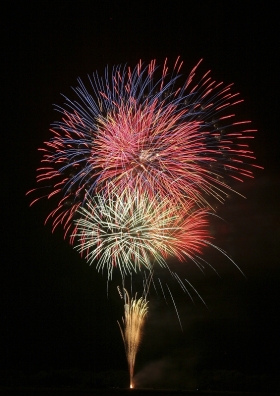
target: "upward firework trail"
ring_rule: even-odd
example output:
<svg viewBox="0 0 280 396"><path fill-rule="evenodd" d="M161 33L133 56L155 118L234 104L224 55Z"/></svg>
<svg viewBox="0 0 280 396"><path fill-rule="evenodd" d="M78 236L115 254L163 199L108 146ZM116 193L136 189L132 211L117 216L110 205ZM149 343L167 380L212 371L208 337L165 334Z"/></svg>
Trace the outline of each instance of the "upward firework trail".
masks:
<svg viewBox="0 0 280 396"><path fill-rule="evenodd" d="M79 79L78 86L73 89L78 98L74 101L65 97L65 106L56 108L62 115L62 119L54 123L51 131L53 136L42 149L43 154L42 165L38 170L38 180L48 198L58 197L56 207L49 215L55 229L60 223L64 226L66 235L72 224L77 208L85 205L87 195L92 196L99 192L107 194L108 184L113 183L118 190L129 189L148 192L149 196L168 197L177 200L191 199L201 206L207 206L209 195L222 202L230 189L228 177L241 180L245 177L252 177L252 173L246 164L255 159L246 142L255 132L248 126L249 121L237 121L233 108L242 101L237 93L232 93L232 84L228 85L212 80L209 70L196 82L195 74L200 61L185 79L179 74L183 63L178 58L173 68L168 69L166 62L160 71L154 60L144 67L141 60L133 70L127 66L114 66L111 75L107 67L103 78L96 73L89 80L91 92L87 90L83 82Z"/></svg>
<svg viewBox="0 0 280 396"><path fill-rule="evenodd" d="M148 301L144 297L138 298L136 294L134 298L130 298L128 293L126 289L124 289L124 299L125 303L124 308L124 317L122 318L122 322L123 328L118 321L125 348L126 355L128 363L129 372L130 378L130 388L133 388L133 379L135 362L136 356L139 346L141 340L142 332L145 320L148 310Z"/></svg>

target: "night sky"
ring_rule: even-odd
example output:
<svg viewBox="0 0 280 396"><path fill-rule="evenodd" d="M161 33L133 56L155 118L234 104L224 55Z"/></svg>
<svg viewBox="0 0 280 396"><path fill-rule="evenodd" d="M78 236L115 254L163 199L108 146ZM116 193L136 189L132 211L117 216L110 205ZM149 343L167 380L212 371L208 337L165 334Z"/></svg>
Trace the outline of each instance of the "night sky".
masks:
<svg viewBox="0 0 280 396"><path fill-rule="evenodd" d="M236 109L239 119L251 119L253 127L258 130L252 147L263 170L256 170L254 179L231 185L247 198L235 195L216 210L223 220L214 219L212 226L216 244L227 251L244 273L245 278L228 259L213 249L205 249L204 257L218 272L220 277L208 267L203 275L192 263L170 262L170 266L193 285L207 304L207 309L194 293L194 303L166 274L158 273L172 288L184 330L182 333L172 302L166 304L161 294L151 293L150 311L136 365L136 379L140 386L196 387L201 373L242 373L246 378L270 376L276 378L280 365L279 350L280 214L279 61L279 26L277 2L267 1L226 1L81 1L58 1L9 2L2 16L4 46L2 52L4 99L2 107L2 199L2 220L1 327L0 371L36 372L74 368L93 372L126 370L126 360L117 322L122 316L123 308L116 287L119 283L117 276L109 286L108 298L106 279L82 259L63 238L61 229L51 233L51 224L44 225L44 220L52 208L52 202L44 200L29 208L30 198L24 194L35 186L36 169L39 165L40 155L37 149L50 137L49 125L60 117L53 109L53 104L63 105L62 94L75 98L70 86L76 86L77 76L85 80L95 69L102 73L106 65L123 64L134 66L140 58L146 63L155 58L161 64L167 56L172 64L179 54L184 61L183 71L186 75L202 57L201 74L209 69L216 80L235 84L235 89L246 101Z"/></svg>

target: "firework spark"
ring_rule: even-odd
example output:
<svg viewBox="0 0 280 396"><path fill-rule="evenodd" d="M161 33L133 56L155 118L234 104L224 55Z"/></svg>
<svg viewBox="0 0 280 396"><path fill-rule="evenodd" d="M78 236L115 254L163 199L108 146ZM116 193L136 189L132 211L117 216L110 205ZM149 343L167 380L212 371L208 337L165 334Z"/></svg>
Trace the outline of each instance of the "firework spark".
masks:
<svg viewBox="0 0 280 396"><path fill-rule="evenodd" d="M227 175L237 179L253 176L246 163L255 159L246 142L247 138L251 138L254 131L248 125L247 121L240 122L236 120L232 108L241 101L238 94L232 93L232 84L228 85L214 81L208 71L196 84L195 74L200 61L185 80L179 74L183 63L178 58L173 69L169 72L166 62L161 72L154 60L144 67L140 61L133 70L126 66L117 66L113 68L111 75L107 67L104 78L95 73L90 80L91 94L80 79L74 91L78 100L73 101L65 97L65 106L56 108L62 115L62 119L54 124L52 130L53 136L43 149L42 167L38 169L38 181L46 186L46 194L48 198L55 196L59 197L55 208L49 215L55 229L60 223L64 226L66 235L73 223L73 218L79 206L84 206L86 194L93 195L101 191L106 192L108 183L113 183L121 192L125 187L148 192L150 196L170 197L179 200L192 199L200 206L207 206L208 197L212 196L220 201L224 200L229 189Z"/></svg>
<svg viewBox="0 0 280 396"><path fill-rule="evenodd" d="M144 324L145 320L148 310L148 302L145 297L137 298L137 293L134 298L130 299L129 295L126 289L124 289L124 299L125 303L124 308L124 316L122 319L123 328L119 322L118 323L124 343L128 366L130 378L130 388L133 388L133 378L136 355L138 350L141 339Z"/></svg>
<svg viewBox="0 0 280 396"><path fill-rule="evenodd" d="M167 267L166 260L169 256L174 256L181 260L188 258L196 262L203 247L209 244L207 213L205 209L196 209L189 203L183 207L174 202L170 202L167 198L159 200L157 196L152 199L147 194L135 191L132 195L129 190L124 190L120 195L116 192L111 192L106 195L98 194L93 198L87 200L86 207L79 207L78 212L80 219L76 220L76 228L71 238L78 240L76 247L80 252L84 252L87 260L90 264L97 260L97 270L107 268L108 278L111 279L114 267L118 268L123 276L135 272L140 272L142 267L151 271L156 263L163 267Z"/></svg>

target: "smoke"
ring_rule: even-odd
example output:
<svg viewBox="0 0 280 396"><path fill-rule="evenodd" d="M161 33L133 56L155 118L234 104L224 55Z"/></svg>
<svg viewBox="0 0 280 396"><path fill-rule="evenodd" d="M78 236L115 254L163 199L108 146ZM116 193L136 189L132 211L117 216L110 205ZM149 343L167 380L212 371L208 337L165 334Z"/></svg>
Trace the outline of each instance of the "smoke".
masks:
<svg viewBox="0 0 280 396"><path fill-rule="evenodd" d="M196 380L193 374L193 368L194 364L193 359L186 356L186 358L178 357L175 358L171 357L167 357L151 362L142 368L139 372L135 374L133 382L136 388L155 388L190 389L196 389Z"/></svg>

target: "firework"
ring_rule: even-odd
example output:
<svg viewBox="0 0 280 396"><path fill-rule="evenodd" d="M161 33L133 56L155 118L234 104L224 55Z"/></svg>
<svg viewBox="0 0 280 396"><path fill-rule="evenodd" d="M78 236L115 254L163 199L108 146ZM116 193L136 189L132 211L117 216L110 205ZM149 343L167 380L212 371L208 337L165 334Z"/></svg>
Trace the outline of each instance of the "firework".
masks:
<svg viewBox="0 0 280 396"><path fill-rule="evenodd" d="M199 81L195 83L195 74L198 64L185 80L180 74L182 63L178 58L173 68L169 71L166 62L161 72L154 60L144 67L140 61L133 70L127 66L115 66L111 73L106 68L104 78L95 73L89 79L91 93L85 86L82 81L78 80L78 87L73 89L78 98L74 101L65 97L65 106L56 108L62 115L62 119L54 124L51 130L53 136L43 149L42 167L38 168L38 180L46 189L46 197L58 197L55 209L49 214L55 229L58 224L63 224L66 234L72 224L77 209L85 204L87 194L92 195L102 191L105 195L109 182L121 191L125 188L141 191L147 191L150 197L158 196L179 200L191 199L203 207L207 206L208 197L212 196L220 201L224 200L230 188L227 181L227 175L239 180L245 177L252 177L252 173L246 164L255 158L246 143L246 138L251 138L254 131L247 126L249 122L236 120L232 108L241 101L238 94L232 93L232 86L214 81L210 76L210 72L205 73Z"/></svg>
<svg viewBox="0 0 280 396"><path fill-rule="evenodd" d="M123 329L122 327L119 322L118 322L123 340L127 359L130 378L130 388L133 388L133 378L136 355L138 350L141 339L144 323L148 310L148 302L145 297L137 298L137 293L134 298L130 299L129 295L126 289L124 289L124 299L125 303L124 308L124 316L122 319L123 325Z"/></svg>
<svg viewBox="0 0 280 396"><path fill-rule="evenodd" d="M195 262L203 247L207 245L209 240L207 214L205 209L196 209L189 203L183 207L174 202L170 202L167 198L159 200L157 196L151 199L148 194L138 192L130 193L130 190L125 190L120 194L114 191L106 195L98 194L94 197L87 200L86 206L78 208L78 214L80 218L76 220L76 227L71 239L77 241L76 248L83 253L90 264L96 261L97 269L102 271L106 269L108 273L108 279L112 278L113 268L117 267L121 272L123 276L135 272L139 272L143 268L152 271L155 264L166 267L166 257L173 256L181 260L188 257Z"/></svg>
<svg viewBox="0 0 280 396"><path fill-rule="evenodd" d="M42 149L43 154L42 165L38 170L37 180L44 193L30 204L44 197L57 197L55 207L46 220L51 219L54 230L60 224L64 227L65 235L70 235L70 241L91 265L95 263L98 270L107 272L108 279L112 279L114 268L118 269L122 276L124 295L124 315L122 325L118 322L124 343L132 389L135 361L148 308L147 295L151 281L154 286L153 271L156 265L166 267L182 288L192 299L188 286L203 300L186 278L185 283L177 274L169 269L167 259L172 256L182 261L189 258L202 270L205 262L200 256L204 247L211 246L226 255L225 251L212 244L208 229L208 211L211 206L212 198L223 202L231 189L228 178L241 181L246 177L253 177L250 164L255 158L247 143L255 131L249 127L250 121L238 121L233 112L233 107L242 101L237 93L233 93L232 86L212 80L209 70L195 83L195 74L200 61L185 79L179 74L183 64L178 58L172 70L168 71L167 62L160 70L153 59L146 67L140 61L133 70L126 66L115 66L111 73L106 68L104 78L95 73L89 79L91 93L80 79L74 92L77 96L74 102L66 97L64 107L55 107L62 115L61 120L54 123L51 130L53 136ZM130 297L124 285L126 275L131 275L143 271L144 298ZM182 323L170 287L166 284L181 327ZM158 279L163 294L166 299L161 281Z"/></svg>

